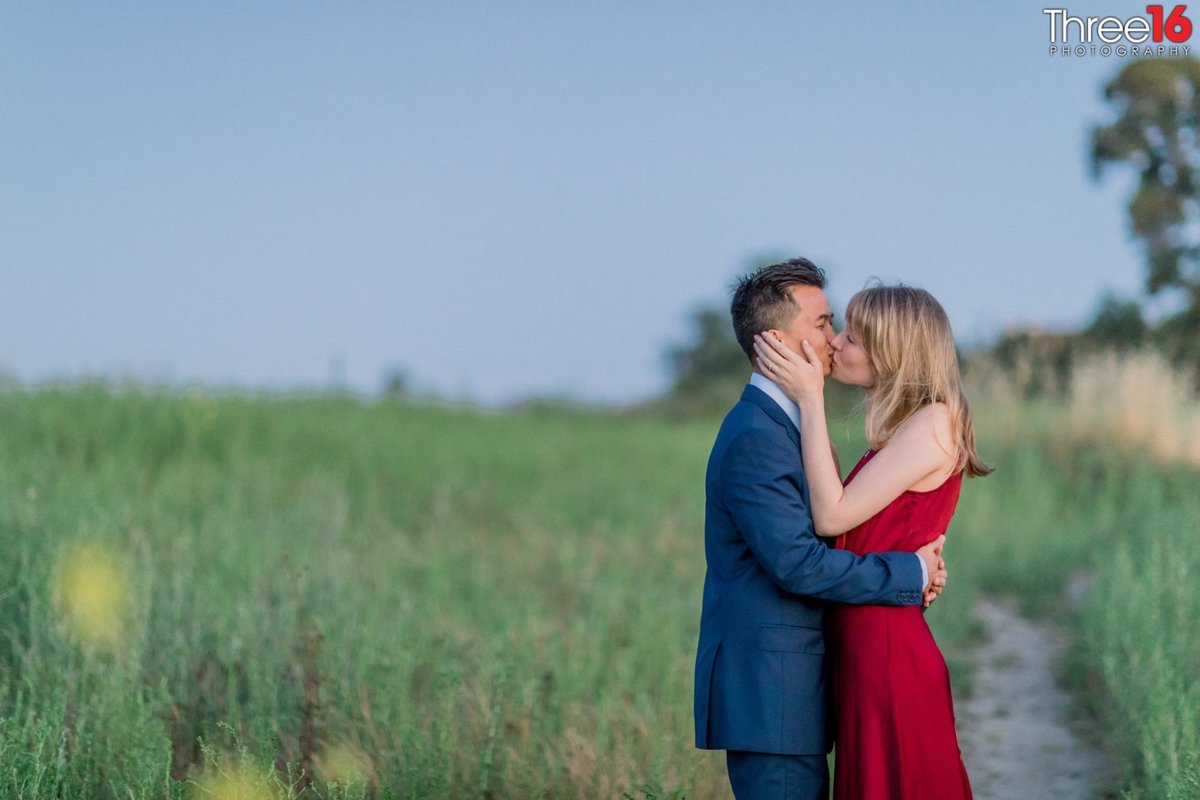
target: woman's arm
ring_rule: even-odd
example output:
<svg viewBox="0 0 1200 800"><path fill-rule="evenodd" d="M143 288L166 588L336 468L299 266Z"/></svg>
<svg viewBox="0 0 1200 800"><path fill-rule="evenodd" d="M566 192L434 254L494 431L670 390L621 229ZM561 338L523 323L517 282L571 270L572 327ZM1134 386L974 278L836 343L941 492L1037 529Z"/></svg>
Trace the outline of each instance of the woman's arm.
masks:
<svg viewBox="0 0 1200 800"><path fill-rule="evenodd" d="M901 494L935 475L948 476L955 463L946 444L950 441L950 424L948 407L939 403L922 407L902 424L888 442L856 475L854 480L844 487L838 486L835 492L832 486L820 499L813 494L814 526L830 535L847 531L873 516ZM805 457L806 471L809 460Z"/></svg>
<svg viewBox="0 0 1200 800"><path fill-rule="evenodd" d="M815 533L820 536L836 536L850 529L834 529L824 512L838 495L843 494L842 483L829 438L822 391L820 399L801 403L801 447L806 479L809 485Z"/></svg>
<svg viewBox="0 0 1200 800"><path fill-rule="evenodd" d="M761 370L799 404L801 412L802 457L811 495L815 532L822 536L840 535L868 519L905 491L936 473L948 474L953 465L948 409L942 404L933 404L920 409L901 425L884 448L860 471L848 486L843 487L832 455L825 415L823 392L823 368L814 350L804 341L805 358L801 358L780 343L760 338L756 343Z"/></svg>

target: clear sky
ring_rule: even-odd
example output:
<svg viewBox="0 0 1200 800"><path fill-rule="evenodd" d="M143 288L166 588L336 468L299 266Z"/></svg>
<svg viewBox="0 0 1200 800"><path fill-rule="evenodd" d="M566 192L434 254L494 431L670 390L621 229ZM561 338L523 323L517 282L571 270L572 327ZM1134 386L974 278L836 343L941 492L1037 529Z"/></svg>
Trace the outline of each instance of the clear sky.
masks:
<svg viewBox="0 0 1200 800"><path fill-rule="evenodd" d="M376 391L390 366L404 367L416 388L491 404L544 393L612 403L645 398L666 386L664 348L687 337L689 312L702 303L726 303L731 279L758 257L806 255L828 269L836 306L873 276L925 286L943 301L962 340L976 343L1014 325L1073 327L1089 317L1104 290L1136 293L1143 271L1123 214L1132 174L1091 181L1085 148L1090 125L1107 119L1101 86L1125 63L1120 57L1050 57L1043 2L884 3L746 2L43 3L0 0L0 368L27 382L97 373L160 382L277 389L323 386L342 375L354 389ZM1144 3L1115 2L1070 12L1144 16Z"/></svg>

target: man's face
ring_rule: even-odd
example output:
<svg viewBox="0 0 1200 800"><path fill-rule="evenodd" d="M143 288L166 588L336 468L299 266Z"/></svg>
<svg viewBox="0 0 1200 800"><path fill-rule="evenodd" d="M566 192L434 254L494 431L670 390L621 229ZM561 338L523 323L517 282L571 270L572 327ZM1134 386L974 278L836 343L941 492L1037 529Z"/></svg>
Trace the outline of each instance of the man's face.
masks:
<svg viewBox="0 0 1200 800"><path fill-rule="evenodd" d="M833 350L830 344L836 334L833 328L833 317L828 300L823 290L815 286L799 285L791 288L790 292L794 301L799 307L799 311L787 327L775 330L779 337L791 350L803 356L802 341L807 340L819 356L826 376L830 375Z"/></svg>

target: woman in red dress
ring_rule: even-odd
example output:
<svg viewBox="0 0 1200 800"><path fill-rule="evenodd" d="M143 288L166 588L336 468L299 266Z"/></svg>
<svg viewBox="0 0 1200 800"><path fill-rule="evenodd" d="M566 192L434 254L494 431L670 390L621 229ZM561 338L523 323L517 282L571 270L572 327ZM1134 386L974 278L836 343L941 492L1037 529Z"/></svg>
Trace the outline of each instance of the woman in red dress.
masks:
<svg viewBox="0 0 1200 800"><path fill-rule="evenodd" d="M757 339L759 366L800 405L802 446L816 533L839 537L834 545L858 553L915 549L945 532L956 507L963 476L983 476L993 471L975 453L973 425L962 388L951 328L942 307L920 288L879 286L855 294L847 309L847 326L833 341L832 378L868 390L867 435L870 447L843 485L828 437L823 400L823 370L816 352L806 340L802 356L770 337ZM834 791L835 800L957 800L973 796L957 742L948 670L919 607L833 606L828 626L836 659L834 697L837 722Z"/></svg>

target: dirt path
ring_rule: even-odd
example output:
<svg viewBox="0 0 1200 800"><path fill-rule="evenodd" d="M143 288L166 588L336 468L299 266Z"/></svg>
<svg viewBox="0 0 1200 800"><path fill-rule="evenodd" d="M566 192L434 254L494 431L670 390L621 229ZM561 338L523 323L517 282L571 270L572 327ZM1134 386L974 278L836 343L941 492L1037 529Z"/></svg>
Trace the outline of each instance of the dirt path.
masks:
<svg viewBox="0 0 1200 800"><path fill-rule="evenodd" d="M956 705L962 751L977 800L1025 800L1035 798L1050 800L1083 800L1106 796L1109 770L1104 755L1080 738L1070 726L1070 696L1056 684L1055 670L1065 651L1065 639L1055 626L1025 620L1008 606L985 600L978 611L989 628L989 640L977 650L973 697Z"/></svg>

